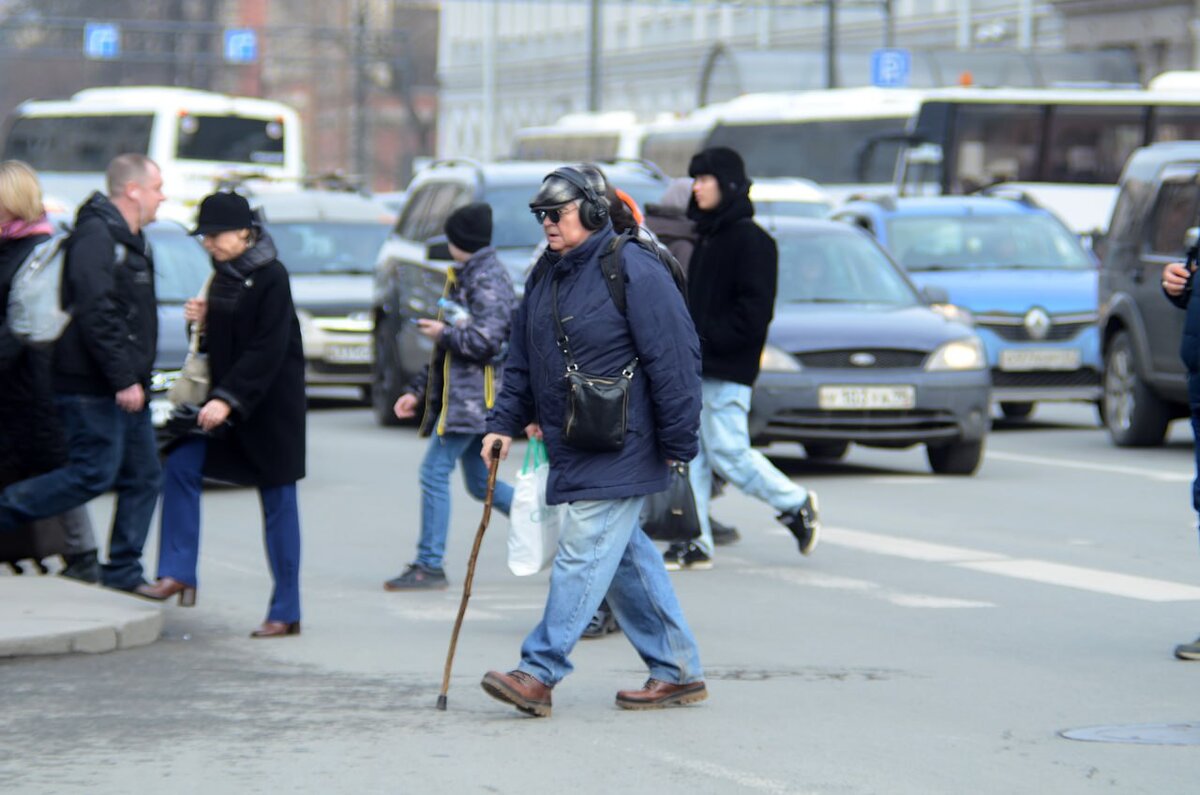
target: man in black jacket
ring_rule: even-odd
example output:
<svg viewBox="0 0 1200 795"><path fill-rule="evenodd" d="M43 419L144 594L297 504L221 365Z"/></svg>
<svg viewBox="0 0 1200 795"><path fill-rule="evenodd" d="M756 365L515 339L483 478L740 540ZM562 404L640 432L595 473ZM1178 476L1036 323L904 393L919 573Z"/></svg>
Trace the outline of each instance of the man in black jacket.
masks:
<svg viewBox="0 0 1200 795"><path fill-rule="evenodd" d="M712 470L747 494L763 500L779 512L778 519L793 533L803 554L808 555L818 543L819 525L816 495L792 482L750 445L748 427L751 395L774 306L777 282L777 249L773 238L753 221L754 212L742 159L734 150L715 146L693 156L688 173L694 180L687 216L696 222L699 240L690 262L688 288L689 307L701 343L703 404L700 433L700 453L690 464L690 476L703 535L694 542L674 543L663 555L668 569L711 568L713 543L708 514Z"/></svg>
<svg viewBox="0 0 1200 795"><path fill-rule="evenodd" d="M152 221L163 199L161 174L157 165L142 154L124 154L113 159L106 172L108 195L94 194L80 208L67 252L61 301L73 317L53 349L55 403L68 437L68 463L61 468L12 485L0 492L0 531L82 505L113 487L118 493L102 584L134 593L146 587L140 558L160 489L161 472L146 395L157 346L157 317L153 261L141 228Z"/></svg>

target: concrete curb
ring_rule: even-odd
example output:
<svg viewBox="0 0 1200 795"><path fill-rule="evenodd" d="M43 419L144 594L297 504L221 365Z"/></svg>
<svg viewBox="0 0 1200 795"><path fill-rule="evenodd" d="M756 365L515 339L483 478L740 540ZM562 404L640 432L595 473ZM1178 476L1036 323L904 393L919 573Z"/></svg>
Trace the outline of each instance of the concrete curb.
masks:
<svg viewBox="0 0 1200 795"><path fill-rule="evenodd" d="M157 605L123 593L54 576L24 576L0 577L0 658L33 655L62 654L71 652L98 653L147 645L158 639L163 628L164 618L162 609Z"/></svg>

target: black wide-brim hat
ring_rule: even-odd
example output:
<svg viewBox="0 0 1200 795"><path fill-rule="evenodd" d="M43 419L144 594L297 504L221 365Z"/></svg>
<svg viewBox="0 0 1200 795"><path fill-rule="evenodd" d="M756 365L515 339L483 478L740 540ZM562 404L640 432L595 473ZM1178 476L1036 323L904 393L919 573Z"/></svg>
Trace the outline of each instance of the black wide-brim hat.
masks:
<svg viewBox="0 0 1200 795"><path fill-rule="evenodd" d="M232 192L217 192L204 198L200 206L196 227L190 231L190 235L211 235L226 231L251 228L255 222L247 198Z"/></svg>

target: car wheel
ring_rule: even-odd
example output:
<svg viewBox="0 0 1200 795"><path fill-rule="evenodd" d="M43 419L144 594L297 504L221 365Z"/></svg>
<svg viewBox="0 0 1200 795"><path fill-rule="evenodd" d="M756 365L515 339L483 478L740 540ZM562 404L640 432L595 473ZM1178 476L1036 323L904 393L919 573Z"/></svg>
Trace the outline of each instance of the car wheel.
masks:
<svg viewBox="0 0 1200 795"><path fill-rule="evenodd" d="M804 443L803 446L807 457L812 459L839 460L845 456L848 450L849 442L815 442L813 443Z"/></svg>
<svg viewBox="0 0 1200 795"><path fill-rule="evenodd" d="M961 441L945 445L927 445L927 455L932 471L938 474L955 475L973 475L977 470L981 462L984 444L983 440L969 442Z"/></svg>
<svg viewBox="0 0 1200 795"><path fill-rule="evenodd" d="M1113 338L1105 358L1103 408L1104 420L1114 444L1125 447L1162 445L1170 419L1170 414L1166 405L1150 388L1138 374L1132 338L1127 332L1121 331Z"/></svg>
<svg viewBox="0 0 1200 795"><path fill-rule="evenodd" d="M1033 412L1035 403L1030 402L1000 402L1000 408L1005 418L1010 420L1025 419L1029 417Z"/></svg>
<svg viewBox="0 0 1200 795"><path fill-rule="evenodd" d="M397 364L397 357L394 340L388 332L386 320L376 323L374 335L375 353L373 368L373 384L368 390L373 412L378 424L382 426L397 426L402 424L401 420L395 416L394 405L402 393L403 386Z"/></svg>

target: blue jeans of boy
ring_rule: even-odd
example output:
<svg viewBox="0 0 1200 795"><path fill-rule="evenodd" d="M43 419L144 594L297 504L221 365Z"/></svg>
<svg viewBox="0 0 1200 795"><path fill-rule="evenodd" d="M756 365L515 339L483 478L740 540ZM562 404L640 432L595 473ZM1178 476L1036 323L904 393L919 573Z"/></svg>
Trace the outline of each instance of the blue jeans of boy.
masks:
<svg viewBox="0 0 1200 795"><path fill-rule="evenodd" d="M482 435L453 433L432 436L420 470L420 482L422 490L421 530L416 563L425 568L436 570L442 569L450 519L450 476L456 464L461 463L466 488L474 498L481 501L485 499L489 472L481 457ZM492 506L506 517L509 513L513 494L512 485L497 480Z"/></svg>
<svg viewBox="0 0 1200 795"><path fill-rule="evenodd" d="M0 532L33 520L61 514L86 503L112 488L117 495L109 542L108 559L102 570L103 585L128 591L143 582L142 552L159 495L161 469L149 409L130 414L118 407L112 395L60 394L54 398L67 440L68 456L66 466L8 486L0 495Z"/></svg>
<svg viewBox="0 0 1200 795"><path fill-rule="evenodd" d="M613 500L573 502L562 506L560 537L550 577L550 588L542 620L522 643L520 669L552 687L574 669L568 657L602 600L606 598L627 638L649 668L650 677L669 683L680 684L703 680L697 644L685 620L658 549L638 526L644 497Z"/></svg>
<svg viewBox="0 0 1200 795"><path fill-rule="evenodd" d="M203 468L207 451L207 440L198 438L183 442L171 452L166 461L158 571L159 578L168 577L195 587L197 582ZM259 492L264 518L264 541L274 584L266 620L291 623L300 620L300 531L296 484L273 487L260 487Z"/></svg>
<svg viewBox="0 0 1200 795"><path fill-rule="evenodd" d="M778 470L764 455L750 446L748 423L752 391L751 387L734 382L705 378L702 382L702 404L699 453L689 466L689 478L695 497L702 535L694 541L711 557L714 549L709 512L713 470L744 493L767 503L779 513L796 510L807 499L807 491Z"/></svg>

